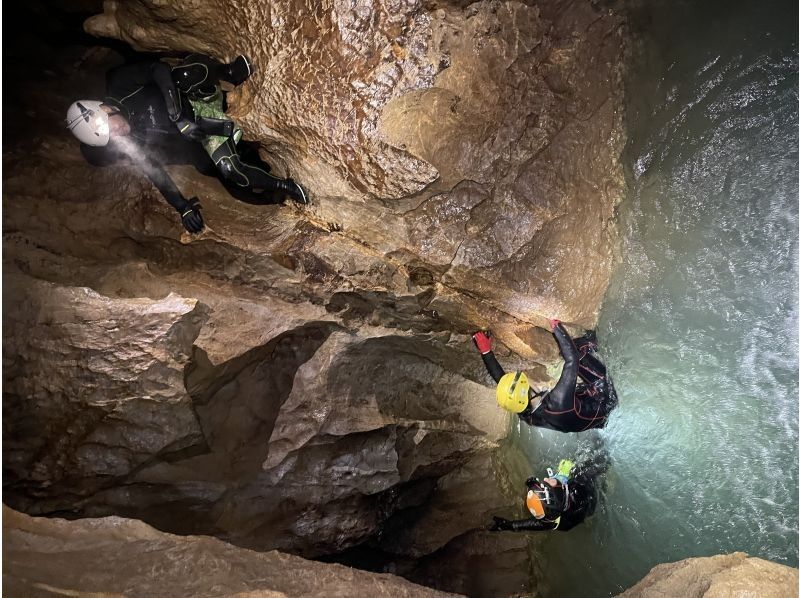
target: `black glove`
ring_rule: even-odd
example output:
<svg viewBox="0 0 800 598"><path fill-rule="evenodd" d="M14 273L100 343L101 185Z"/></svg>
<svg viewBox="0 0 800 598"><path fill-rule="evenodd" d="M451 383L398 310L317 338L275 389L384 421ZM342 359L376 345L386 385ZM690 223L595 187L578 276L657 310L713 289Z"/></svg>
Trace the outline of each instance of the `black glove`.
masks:
<svg viewBox="0 0 800 598"><path fill-rule="evenodd" d="M531 489L532 489L534 485L536 485L540 484L540 480L536 477L529 477L525 482L526 487L530 490Z"/></svg>
<svg viewBox="0 0 800 598"><path fill-rule="evenodd" d="M224 65L226 70L225 79L236 86L240 85L249 78L254 71L251 61L244 55L239 55L231 63Z"/></svg>
<svg viewBox="0 0 800 598"><path fill-rule="evenodd" d="M512 530L511 521L501 517L493 516L493 523L488 527L488 531L507 531Z"/></svg>
<svg viewBox="0 0 800 598"><path fill-rule="evenodd" d="M198 233L202 231L204 224L200 210L201 206L197 197L192 197L187 203L181 214L182 224L187 231L191 233Z"/></svg>

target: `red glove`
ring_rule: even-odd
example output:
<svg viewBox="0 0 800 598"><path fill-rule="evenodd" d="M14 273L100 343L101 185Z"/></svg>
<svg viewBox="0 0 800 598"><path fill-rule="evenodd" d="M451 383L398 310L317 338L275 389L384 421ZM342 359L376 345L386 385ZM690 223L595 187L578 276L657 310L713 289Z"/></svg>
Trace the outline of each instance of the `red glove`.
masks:
<svg viewBox="0 0 800 598"><path fill-rule="evenodd" d="M492 350L492 335L491 331L478 331L472 335L473 342L478 349L482 355L487 353Z"/></svg>
<svg viewBox="0 0 800 598"><path fill-rule="evenodd" d="M553 332L560 323L560 320L556 319L550 319L549 321L551 329Z"/></svg>

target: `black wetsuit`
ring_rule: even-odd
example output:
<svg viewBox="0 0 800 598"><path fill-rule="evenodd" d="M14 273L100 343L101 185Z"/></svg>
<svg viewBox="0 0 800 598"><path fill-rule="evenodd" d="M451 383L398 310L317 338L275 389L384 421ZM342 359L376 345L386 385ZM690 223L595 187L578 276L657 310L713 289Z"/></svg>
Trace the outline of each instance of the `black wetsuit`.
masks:
<svg viewBox="0 0 800 598"><path fill-rule="evenodd" d="M574 342L560 323L553 332L565 362L561 376L555 387L544 396L540 405L535 410L531 408L531 403L518 415L526 424L553 429L562 432L577 432L593 428L601 428L605 426L608 416L618 402L611 379L601 361L591 353L597 348L593 340L583 337ZM505 373L493 353L490 351L482 355L485 366L496 383ZM578 384L578 375L584 381ZM529 396L534 397L532 389Z"/></svg>
<svg viewBox="0 0 800 598"><path fill-rule="evenodd" d="M121 155L129 157L141 168L170 204L181 214L187 209L188 203L163 167L162 163L174 163L170 154L182 154L180 161L195 163L204 161L197 151L200 147L197 142L204 134L194 123L195 119L184 93L175 84L176 77L182 85L186 83L186 69L180 70L182 65L173 68L159 60L118 67L109 71L106 77L106 96L104 103L117 109L127 120L131 129L130 135L119 140L113 139L103 148L81 147L84 154L93 164L108 164ZM274 203L294 191L295 183L287 184L291 179L280 179L267 173L269 167L263 163L256 165L243 163L233 142L229 140L211 156L217 173L226 182L232 185L262 192L237 197L251 203ZM204 83L207 88L212 76L216 77L210 87L215 87L219 78L224 78L225 65L207 57L194 55L188 59L191 63L201 59L212 68L206 68ZM192 137L178 129L184 123L192 127ZM170 107L173 115L180 113L178 119L172 120ZM208 169L198 165L199 169L207 173Z"/></svg>
<svg viewBox="0 0 800 598"><path fill-rule="evenodd" d="M510 531L548 531L552 530L567 531L579 524L594 512L597 504L598 492L594 479L590 477L578 474L574 479L570 479L566 487L568 496L566 500L562 499L560 503L566 505L566 509L556 512L546 512L544 518L538 519L532 517L519 520L506 521L506 529ZM564 493L564 486L560 485L553 491Z"/></svg>

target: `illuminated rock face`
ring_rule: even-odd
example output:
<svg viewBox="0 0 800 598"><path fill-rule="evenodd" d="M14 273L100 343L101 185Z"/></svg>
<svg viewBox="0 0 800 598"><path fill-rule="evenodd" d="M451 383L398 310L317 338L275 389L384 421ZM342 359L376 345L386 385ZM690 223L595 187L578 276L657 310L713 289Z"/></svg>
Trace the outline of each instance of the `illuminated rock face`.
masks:
<svg viewBox="0 0 800 598"><path fill-rule="evenodd" d="M591 326L606 285L615 233L611 220L614 206L621 196L622 176L616 160L623 143L620 106L621 20L605 10L594 9L589 2L547 2L543 6L514 2L457 2L344 0L333 2L290 0L265 3L257 0L175 1L130 0L106 2L106 12L86 22L91 33L119 37L144 50L201 51L226 60L241 52L250 55L258 70L248 83L230 97L233 115L243 124L249 138L259 141L277 170L304 182L317 202L313 214L406 267L412 263L440 295L467 293L484 304L472 318L493 316L491 309L510 315L517 321L542 325L541 315L558 314L565 321Z"/></svg>
<svg viewBox="0 0 800 598"><path fill-rule="evenodd" d="M709 598L727 596L757 596L765 598L784 598L798 595L798 569L757 558L751 557L744 553L738 552L730 554L688 559L676 562L658 565L652 569L648 575L633 587L619 595L622 598L656 598L693 596Z"/></svg>
<svg viewBox="0 0 800 598"><path fill-rule="evenodd" d="M88 30L125 39L142 49L202 51L224 59L246 51L260 70L230 98L233 113L279 174L291 174L310 188L314 205L254 206L235 201L218 182L185 165L168 168L185 195L201 197L208 230L195 238L181 233L178 217L130 164L100 168L87 165L53 109L87 93L109 61L91 54L77 71L65 65L62 86L31 80L27 101L40 110L38 136L8 145L4 154L4 499L29 514L119 515L135 517L169 532L215 535L241 546L319 556L366 544L398 561L398 572L465 592L472 572L458 556L470 553L472 565L505 557L506 568L525 572L523 543L478 532L509 500L504 491L513 475L495 452L508 427L468 333L491 325L502 362L540 379L558 351L544 324L552 316L579 327L593 327L608 278L616 236L611 213L621 194L620 66L622 49L619 18L588 3L408 2L187 2L106 2L106 14L89 20ZM452 565L453 575L437 582L436 572Z"/></svg>

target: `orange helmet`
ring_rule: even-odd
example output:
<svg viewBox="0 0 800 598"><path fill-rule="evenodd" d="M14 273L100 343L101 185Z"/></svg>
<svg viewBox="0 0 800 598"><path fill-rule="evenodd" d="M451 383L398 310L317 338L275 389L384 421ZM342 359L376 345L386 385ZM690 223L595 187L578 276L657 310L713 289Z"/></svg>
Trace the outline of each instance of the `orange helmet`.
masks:
<svg viewBox="0 0 800 598"><path fill-rule="evenodd" d="M526 505L533 517L537 519L542 519L545 515L545 507L538 493L533 490L528 490L526 500Z"/></svg>
<svg viewBox="0 0 800 598"><path fill-rule="evenodd" d="M555 485L534 478L527 481L528 491L526 497L526 505L532 516L537 519L541 519L545 517L551 518L556 517L569 508L569 495L567 489L567 485L563 484L558 478L554 478ZM571 466L572 461L562 461L562 463L566 463Z"/></svg>

